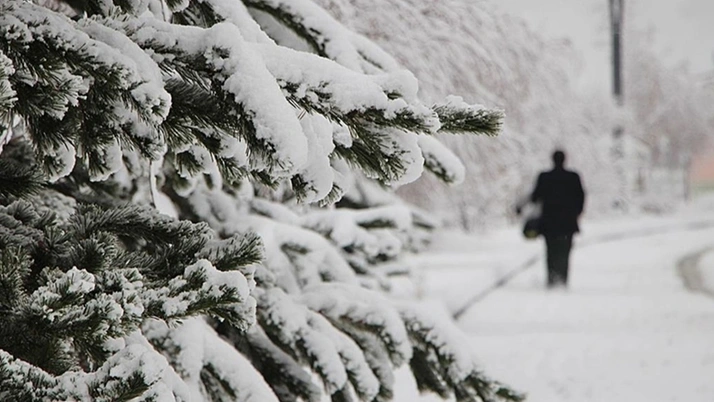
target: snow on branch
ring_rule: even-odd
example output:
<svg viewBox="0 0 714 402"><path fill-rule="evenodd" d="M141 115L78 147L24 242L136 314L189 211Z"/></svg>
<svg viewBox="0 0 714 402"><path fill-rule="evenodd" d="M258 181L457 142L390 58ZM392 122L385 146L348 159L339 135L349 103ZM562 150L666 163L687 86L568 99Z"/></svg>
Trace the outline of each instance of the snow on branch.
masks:
<svg viewBox="0 0 714 402"><path fill-rule="evenodd" d="M10 80L10 78L15 71L12 60L7 57L0 48L0 133L11 128L13 124L11 117L10 112L17 100L16 93L13 89ZM9 139L3 138L10 133L3 133L0 137L0 153L2 149L2 145Z"/></svg>
<svg viewBox="0 0 714 402"><path fill-rule="evenodd" d="M473 133L494 136L500 133L504 116L504 112L496 109L489 109L480 105L470 105L464 102L461 97L453 96L449 96L444 103L440 103L433 106L433 110L438 114L441 125L440 132L451 133Z"/></svg>
<svg viewBox="0 0 714 402"><path fill-rule="evenodd" d="M418 140L424 159L424 166L441 180L449 184L460 184L465 179L465 166L458 157L448 148L432 136L420 135Z"/></svg>
<svg viewBox="0 0 714 402"><path fill-rule="evenodd" d="M246 41L258 43L274 43L253 18L249 13L243 2L234 0L199 0L187 1L183 0L175 5L169 4L173 12L172 21L178 24L208 27L219 21L224 21L232 23L240 29L243 37Z"/></svg>
<svg viewBox="0 0 714 402"><path fill-rule="evenodd" d="M378 293L357 286L346 284L318 284L306 288L301 298L311 309L321 313L335 323L345 321L357 327L365 329L379 336L387 350L390 358L396 367L411 359L411 346L403 323L396 310L389 308L389 301Z"/></svg>
<svg viewBox="0 0 714 402"><path fill-rule="evenodd" d="M278 402L277 398L266 382L255 370L248 360L214 330L207 322L200 318L192 318L184 321L178 326L168 326L163 322L156 320L147 321L141 329L147 338L167 359L189 391L191 396L188 400L200 400L203 390L211 390L211 397L220 400L230 400L240 402Z"/></svg>
<svg viewBox="0 0 714 402"><path fill-rule="evenodd" d="M342 257L337 249L326 239L313 231L296 226L277 222L272 220L259 217L251 217L252 229L262 237L266 248L266 259L264 263L267 268L275 273L280 284L287 289L298 289L310 284L323 282L335 282L356 283L355 273Z"/></svg>
<svg viewBox="0 0 714 402"><path fill-rule="evenodd" d="M335 121L351 126L357 126L370 123L380 127L396 127L417 132L434 132L439 129L439 122L434 112L416 101L416 80L410 73L403 71L395 72L388 76L370 76L349 69L321 57L279 46L259 45L257 48L265 60L266 66L278 81L292 103L308 111L315 111ZM393 87L408 91L403 93L392 92ZM401 84L393 81L408 81Z"/></svg>
<svg viewBox="0 0 714 402"><path fill-rule="evenodd" d="M302 305L297 303L288 295L278 288L271 288L258 293L258 319L262 327L273 342L280 346L298 360L308 365L321 379L328 393L332 394L344 388L348 380L348 376L337 345L332 342L329 334L325 332L325 328L315 323L315 314Z"/></svg>
<svg viewBox="0 0 714 402"><path fill-rule="evenodd" d="M16 400L121 400L140 396L140 401L159 400L169 402L187 401L189 396L184 389L167 384L163 379L172 377L166 371L172 371L165 359L151 348L137 343L129 345L111 357L95 371L88 373L81 371L71 371L55 376L12 356L0 349L0 381L3 385L0 391L0 397Z"/></svg>
<svg viewBox="0 0 714 402"><path fill-rule="evenodd" d="M0 34L4 38L0 50L12 60L15 70L10 79L12 89L23 92L11 113L23 117L29 124L29 132L39 153L50 157L45 169L56 178L68 174L74 165L75 149L81 150L79 156L87 166L93 178L100 179L118 170L121 162L116 156L119 141L124 141L141 150L146 156L155 157L161 153L163 145L155 127L167 116L171 101L154 69L146 69L146 58L141 56L142 51L129 40L89 22L84 25L89 31L107 41L110 45L94 39L82 32L76 23L59 14L27 2L10 1L0 5ZM141 132L125 131L126 122L141 123Z"/></svg>
<svg viewBox="0 0 714 402"><path fill-rule="evenodd" d="M201 260L185 268L183 276L173 278L168 282L168 286L144 292L145 306L149 315L167 320L175 320L181 318L203 314L226 320L237 328L246 329L254 324L255 308L255 301L250 295L250 288L245 277L238 272L226 272L218 271L208 260Z"/></svg>
<svg viewBox="0 0 714 402"><path fill-rule="evenodd" d="M410 365L420 391L435 392L443 398L455 397L457 401L469 401L500 402L524 400L524 395L510 389L484 375L478 368L465 335L448 319L449 315L441 311L434 311L416 304L401 303L398 308L414 348Z"/></svg>
<svg viewBox="0 0 714 402"><path fill-rule="evenodd" d="M206 226L177 221L145 208L133 207L102 209L97 206L80 207L66 222L58 223L52 213L36 211L31 203L21 201L0 209L0 287L8 290L0 299L0 310L8 313L0 329L0 349L53 374L60 375L61 388L82 401L96 394L114 400L130 395L166 400L182 387L174 372L143 338L135 333L139 326L150 317L172 321L202 314L223 320L240 330L245 330L255 322L255 301L251 295L254 288L251 268L237 265L254 261L255 236L233 237L225 241L207 243L210 232ZM26 391L14 389L6 396L13 400ZM196 254L212 259L225 271L219 271L208 259L197 259ZM44 256L38 260L31 250L46 249ZM79 366L87 369L87 374L77 370ZM28 372L28 382L36 375ZM168 269L155 269L167 263ZM183 395L180 400L189 400Z"/></svg>
<svg viewBox="0 0 714 402"><path fill-rule="evenodd" d="M43 370L33 365L16 358L12 354L0 349L0 383L4 385L0 393L0 397L5 397L11 395L15 396L19 400L38 400L49 397L58 400L67 398L66 392L55 389L58 382L55 377Z"/></svg>
<svg viewBox="0 0 714 402"><path fill-rule="evenodd" d="M377 271L372 268L379 262L387 261L396 257L402 250L402 243L395 233L405 232L412 226L411 213L403 204L363 209L356 209L342 208L325 211L316 211L305 214L300 222L302 226L321 234L342 250L351 267L360 274L371 276L377 275Z"/></svg>
<svg viewBox="0 0 714 402"><path fill-rule="evenodd" d="M269 384L280 400L293 400L300 399L309 402L319 402L322 397L322 390L315 384L311 375L302 365L282 349L271 341L260 326L255 326L243 334L221 325L218 330L225 337L230 340L241 353L246 356Z"/></svg>
<svg viewBox="0 0 714 402"><path fill-rule="evenodd" d="M309 0L246 0L242 2L248 6L268 13L306 40L318 55L331 59L344 66L356 71L371 73L395 70L399 68L395 60L380 48L366 38L347 29L324 10Z"/></svg>
<svg viewBox="0 0 714 402"><path fill-rule="evenodd" d="M236 126L243 127L243 131L235 133L246 141L252 153L266 159L251 158L252 169L267 170L279 176L292 174L296 168L304 164L307 156L307 141L302 131L294 111L285 99L273 76L266 70L259 54L243 39L239 29L230 23L219 23L206 29L169 24L150 17L125 18L118 28L122 30L144 49L151 49L154 60L165 68L171 69L175 59L185 65L200 64L203 71L213 83L211 88L219 92L219 99L232 102L233 110L230 115L237 120Z"/></svg>

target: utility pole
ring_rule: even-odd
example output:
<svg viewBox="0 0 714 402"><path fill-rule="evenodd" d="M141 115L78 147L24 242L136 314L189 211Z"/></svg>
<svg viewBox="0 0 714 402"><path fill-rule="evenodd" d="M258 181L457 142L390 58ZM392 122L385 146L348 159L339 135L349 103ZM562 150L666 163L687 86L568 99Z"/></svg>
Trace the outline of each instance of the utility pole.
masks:
<svg viewBox="0 0 714 402"><path fill-rule="evenodd" d="M613 133L612 158L618 187L616 197L613 201L613 207L623 211L627 209L629 189L625 164L624 131L621 120L622 110L624 103L622 69L622 33L624 9L624 0L609 0L610 15L612 42L612 71L613 95L618 111L613 129Z"/></svg>
<svg viewBox="0 0 714 402"><path fill-rule="evenodd" d="M613 89L613 95L618 107L623 107L624 101L622 83L622 48L621 39L622 33L624 0L609 0L610 8L612 43Z"/></svg>

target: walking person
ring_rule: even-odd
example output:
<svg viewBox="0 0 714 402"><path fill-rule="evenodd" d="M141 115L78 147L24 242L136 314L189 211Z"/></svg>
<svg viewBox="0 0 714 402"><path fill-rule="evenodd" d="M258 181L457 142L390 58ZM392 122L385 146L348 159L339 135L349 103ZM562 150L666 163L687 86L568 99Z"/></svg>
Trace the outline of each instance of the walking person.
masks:
<svg viewBox="0 0 714 402"><path fill-rule="evenodd" d="M554 166L552 170L546 171L539 174L535 188L530 197L530 201L534 203L540 203L542 208L539 229L546 241L547 275L547 284L549 288L557 286L567 286L570 254L572 246L573 235L579 231L578 219L584 208L585 195L579 175L575 172L565 169L565 155L563 151L558 150L553 153L552 158Z"/></svg>

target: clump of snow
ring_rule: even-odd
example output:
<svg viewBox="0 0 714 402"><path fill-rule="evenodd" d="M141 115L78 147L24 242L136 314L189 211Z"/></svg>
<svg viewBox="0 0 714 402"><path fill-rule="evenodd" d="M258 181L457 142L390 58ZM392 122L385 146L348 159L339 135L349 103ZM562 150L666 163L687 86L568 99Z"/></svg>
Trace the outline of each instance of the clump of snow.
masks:
<svg viewBox="0 0 714 402"><path fill-rule="evenodd" d="M158 189L157 182L157 177L160 171L160 168L163 164L163 157L156 161L150 161L150 191L154 206L162 214L178 219L178 211L169 197Z"/></svg>
<svg viewBox="0 0 714 402"><path fill-rule="evenodd" d="M143 292L143 296L150 308L159 309L163 318L168 319L175 319L190 315L201 313L206 300L221 302L223 309L231 309L241 321L231 323L239 327L250 327L254 322L256 304L251 295L252 285L240 271L219 271L207 259L199 259L197 262L186 267L182 276L171 279L166 287L155 289L149 289Z"/></svg>
<svg viewBox="0 0 714 402"><path fill-rule="evenodd" d="M435 310L428 308L428 304L420 305L413 302L409 303L402 303L399 307L401 316L404 320L410 332L418 332L428 344L428 349L439 357L440 361L448 362L446 366L446 372L454 383L461 382L478 369L469 340L465 333L459 329L449 315L442 310Z"/></svg>
<svg viewBox="0 0 714 402"><path fill-rule="evenodd" d="M176 49L182 53L204 57L222 83L223 90L230 94L245 116L249 116L251 124L255 131L255 138L263 142L272 152L269 160L251 159L252 168L259 171L264 170L269 171L278 176L288 176L292 174L307 161L307 141L292 107L285 99L275 79L265 67L263 59L254 46L244 40L239 29L235 25L223 22L206 29L196 27L172 25L151 17L143 17L135 19L128 19L119 27L141 46L169 51ZM156 52L151 54L155 62L161 63L164 57L173 57L173 55Z"/></svg>
<svg viewBox="0 0 714 402"><path fill-rule="evenodd" d="M294 225L299 225L301 218L297 213L293 211L285 205L258 198L254 198L250 203L252 210L263 216L269 217L279 222Z"/></svg>
<svg viewBox="0 0 714 402"><path fill-rule="evenodd" d="M243 2L228 0L196 0L197 3L208 3L214 11L228 22L231 22L239 28L243 37L246 41L258 43L266 43L271 44L275 42L267 35L250 14Z"/></svg>
<svg viewBox="0 0 714 402"><path fill-rule="evenodd" d="M315 314L302 305L297 303L281 290L277 288L263 290L258 296L260 303L259 315L264 327L268 326L271 330L275 331L280 342L311 358L307 363L321 376L327 391L331 394L343 388L348 380L347 373L335 344L331 342L329 336L322 330L326 328L316 328L312 323Z"/></svg>
<svg viewBox="0 0 714 402"><path fill-rule="evenodd" d="M123 61L138 77L139 85L131 89L131 94L134 99L143 109L154 112L148 115L150 123L159 124L168 116L171 105L171 97L165 89L160 68L145 51L125 35L108 27L90 19L84 19L76 25L92 38L105 43L123 55Z"/></svg>
<svg viewBox="0 0 714 402"><path fill-rule="evenodd" d="M80 270L74 267L66 273L69 283L68 292L73 293L81 294L82 293L87 293L93 290L95 286L95 277L84 269Z"/></svg>
<svg viewBox="0 0 714 402"><path fill-rule="evenodd" d="M325 198L332 188L334 178L333 171L330 165L330 155L334 149L334 145L332 141L332 123L324 117L319 115L307 114L300 121L304 132L308 141L308 156L307 163L303 166L300 176L306 183L306 192L303 201L308 203Z"/></svg>
<svg viewBox="0 0 714 402"><path fill-rule="evenodd" d="M261 45L256 45L268 69L279 81L292 84L302 89L294 95L314 101L319 100L329 101L329 105L346 114L352 111L378 110L388 119L395 118L398 113L412 113L424 122L430 131L435 132L439 127L439 122L432 110L419 102L408 103L404 98L399 97L392 99L388 98L389 89L393 87L409 88L413 76L402 74L395 74L388 79L381 75L377 79L337 65L330 61L315 55L281 47ZM383 88L380 84L388 84L388 88ZM397 84L399 80L407 82Z"/></svg>
<svg viewBox="0 0 714 402"><path fill-rule="evenodd" d="M463 163L450 149L433 137L422 134L418 136L418 143L424 158L424 162L431 170L436 172L448 183L456 185L462 183L465 177L465 167Z"/></svg>
<svg viewBox="0 0 714 402"><path fill-rule="evenodd" d="M278 400L268 385L247 359L221 337L201 318L191 318L183 321L181 325L171 328L161 321L151 321L146 323L142 329L149 339L158 343L166 350L171 363L181 375L181 381L188 389L189 398L184 400L203 400L203 390L202 376L208 373L229 386L231 390L226 390L227 396L234 392L233 399L248 402L277 402Z"/></svg>
<svg viewBox="0 0 714 402"><path fill-rule="evenodd" d="M363 400L373 400L379 392L380 388L380 384L379 380L370 367L362 351L357 343L350 337L334 328L327 319L318 314L310 314L308 318L308 323L313 327L326 335L335 347L339 355L349 379L356 391Z"/></svg>
<svg viewBox="0 0 714 402"><path fill-rule="evenodd" d="M402 249L402 241L390 232L392 230L403 231L409 228L412 224L411 213L407 207L402 205L391 205L387 206L358 210L343 208L332 210L310 212L302 217L301 225L322 234L327 237L339 247L343 248L348 247L364 251L370 257L375 257L380 254L391 256L396 256ZM391 230L377 230L377 227L387 227Z"/></svg>
<svg viewBox="0 0 714 402"><path fill-rule="evenodd" d="M310 308L334 320L347 319L359 327L364 326L374 328L381 339L388 347L392 361L397 366L411 358L412 347L402 320L398 312L382 294L353 285L333 283L334 284L318 284L306 287L300 299Z"/></svg>
<svg viewBox="0 0 714 402"><path fill-rule="evenodd" d="M418 143L418 137L412 133L405 132L394 130L391 137L392 143L382 147L386 155L390 156L394 156L398 155L405 167L403 174L389 183L394 186L400 186L414 181L420 177L423 173L424 159Z"/></svg>
<svg viewBox="0 0 714 402"><path fill-rule="evenodd" d="M54 182L70 174L75 166L76 158L76 151L73 145L67 143L63 143L57 148L46 152L46 156L52 158L53 162L53 171L51 171L48 179L50 182Z"/></svg>
<svg viewBox="0 0 714 402"><path fill-rule="evenodd" d="M362 36L346 28L334 19L331 15L311 1L307 0L264 0L262 6L290 15L292 20L301 25L305 30L314 36L313 40L321 45L327 57L355 71L371 73L396 70L400 67L395 60L375 44Z"/></svg>
<svg viewBox="0 0 714 402"><path fill-rule="evenodd" d="M200 260L197 262L187 267L184 272L184 276L189 277L194 274L199 273L206 276L206 280L202 285L201 289L208 295L216 298L222 295L225 290L232 289L236 289L239 294L246 298L248 297L250 290L246 278L241 274L234 271L224 272L217 270L208 260Z"/></svg>
<svg viewBox="0 0 714 402"><path fill-rule="evenodd" d="M260 235L263 240L266 251L266 258L264 265L276 274L278 281L288 289L299 289L295 275L302 276L302 280L308 283L327 281L336 281L348 283L355 283L357 279L354 272L337 250L329 241L314 231L290 225L279 223L268 219L257 217L250 217L250 228ZM296 249L312 262L308 264L299 264L305 270L297 270L282 250L285 247Z"/></svg>
<svg viewBox="0 0 714 402"><path fill-rule="evenodd" d="M122 158L122 150L117 140L113 140L107 147L96 150L100 155L100 159L102 160L102 165L97 169L90 168L90 181L97 182L105 181L113 174L121 170L123 165Z"/></svg>
<svg viewBox="0 0 714 402"><path fill-rule="evenodd" d="M335 145L341 146L345 148L351 148L353 141L352 135L349 131L348 127L342 124L336 122L332 122L333 126L333 141Z"/></svg>
<svg viewBox="0 0 714 402"><path fill-rule="evenodd" d="M227 60L217 55L204 54L214 66L224 71L226 76L223 88L234 95L237 103L245 107L245 113L253 116L252 122L255 128L257 139L265 140L274 147L276 162L288 169L284 173L292 173L295 168L304 164L307 157L307 142L297 119L290 106L285 100L274 78L263 66L262 57L243 41L240 32L233 24L218 23L206 31L206 40L214 47L228 50L232 53Z"/></svg>

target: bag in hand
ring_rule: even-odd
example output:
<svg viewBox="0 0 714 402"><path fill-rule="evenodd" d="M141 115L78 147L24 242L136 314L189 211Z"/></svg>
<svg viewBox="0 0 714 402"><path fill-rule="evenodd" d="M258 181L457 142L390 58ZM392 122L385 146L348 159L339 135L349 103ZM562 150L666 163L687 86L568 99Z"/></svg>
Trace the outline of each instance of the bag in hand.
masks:
<svg viewBox="0 0 714 402"><path fill-rule="evenodd" d="M534 239L538 237L541 233L541 217L529 217L525 222L523 229L523 234L526 239Z"/></svg>

